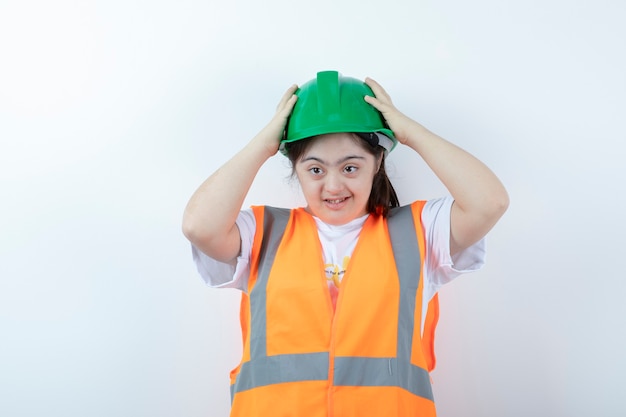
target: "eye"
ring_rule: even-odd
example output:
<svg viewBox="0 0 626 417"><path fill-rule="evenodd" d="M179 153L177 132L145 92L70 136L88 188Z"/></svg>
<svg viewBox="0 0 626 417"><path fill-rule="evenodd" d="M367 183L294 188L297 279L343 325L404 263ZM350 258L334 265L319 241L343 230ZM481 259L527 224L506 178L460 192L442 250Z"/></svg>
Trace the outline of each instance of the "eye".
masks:
<svg viewBox="0 0 626 417"><path fill-rule="evenodd" d="M320 175L322 172L321 168L317 167L311 167L310 169L309 167L309 172L310 172L315 175Z"/></svg>
<svg viewBox="0 0 626 417"><path fill-rule="evenodd" d="M346 173L351 174L355 173L358 169L358 167L351 165L349 165L345 167L344 170Z"/></svg>

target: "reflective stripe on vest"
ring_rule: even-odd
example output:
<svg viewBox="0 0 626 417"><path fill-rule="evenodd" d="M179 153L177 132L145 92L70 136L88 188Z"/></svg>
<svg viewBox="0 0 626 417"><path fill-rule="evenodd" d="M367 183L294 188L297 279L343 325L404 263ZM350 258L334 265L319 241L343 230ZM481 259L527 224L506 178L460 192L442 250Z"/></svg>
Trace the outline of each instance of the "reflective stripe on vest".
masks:
<svg viewBox="0 0 626 417"><path fill-rule="evenodd" d="M402 291L407 288L417 288L417 284L409 284L420 276L421 260L411 205L392 210L387 220L392 249L400 282L400 290L396 357L388 358L353 357L338 356L334 358L333 386L384 386L398 387L431 401L433 397L428 371L410 363L415 324L414 315L416 307L416 291ZM236 393L268 385L291 382L328 380L329 352L267 355L266 314L267 301L266 290L272 266L291 214L291 210L265 207L263 219L263 238L261 246L258 272L254 288L250 293L250 360L242 363L231 390L232 399Z"/></svg>

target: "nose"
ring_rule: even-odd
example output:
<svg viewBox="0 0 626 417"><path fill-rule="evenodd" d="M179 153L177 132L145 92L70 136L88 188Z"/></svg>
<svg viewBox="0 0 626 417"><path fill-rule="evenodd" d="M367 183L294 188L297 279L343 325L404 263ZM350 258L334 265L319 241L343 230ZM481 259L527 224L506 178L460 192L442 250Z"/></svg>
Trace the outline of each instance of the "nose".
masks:
<svg viewBox="0 0 626 417"><path fill-rule="evenodd" d="M324 186L326 191L330 193L337 193L343 190L343 180L339 174L333 172L329 172L326 176L326 180Z"/></svg>

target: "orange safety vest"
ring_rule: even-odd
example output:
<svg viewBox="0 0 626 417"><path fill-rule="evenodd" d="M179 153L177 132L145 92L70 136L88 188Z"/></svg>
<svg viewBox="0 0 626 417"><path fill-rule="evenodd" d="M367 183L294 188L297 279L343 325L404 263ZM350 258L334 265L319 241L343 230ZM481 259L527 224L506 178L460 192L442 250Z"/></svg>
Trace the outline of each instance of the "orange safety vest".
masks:
<svg viewBox="0 0 626 417"><path fill-rule="evenodd" d="M366 220L342 281L334 313L325 276L321 248L314 219L301 208L292 210L253 206L257 226L252 250L248 293L242 295L241 320L244 346L242 362L231 373L232 417L432 417L436 415L429 373L434 367L433 335L437 320L438 305L436 297L430 302L422 338L421 331L423 272L425 245L421 214L425 201L392 210L388 219L372 213Z"/></svg>

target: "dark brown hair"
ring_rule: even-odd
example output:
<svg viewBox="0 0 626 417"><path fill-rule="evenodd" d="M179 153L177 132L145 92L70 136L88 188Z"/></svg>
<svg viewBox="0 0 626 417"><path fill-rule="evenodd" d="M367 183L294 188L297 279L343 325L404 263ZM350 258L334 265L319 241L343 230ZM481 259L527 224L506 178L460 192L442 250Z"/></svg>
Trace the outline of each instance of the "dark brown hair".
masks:
<svg viewBox="0 0 626 417"><path fill-rule="evenodd" d="M372 187L366 208L369 213L375 213L380 214L384 217L388 216L389 208L399 207L399 200L391 182L388 177L385 170L385 149L377 144L377 139L375 142L371 140L372 135L367 134L353 133L354 141L359 144L362 148L374 156L376 159L381 158L380 166L373 179ZM292 174L295 174L295 167L297 162L308 148L317 136L308 138L285 144L287 156L291 163L292 167Z"/></svg>

